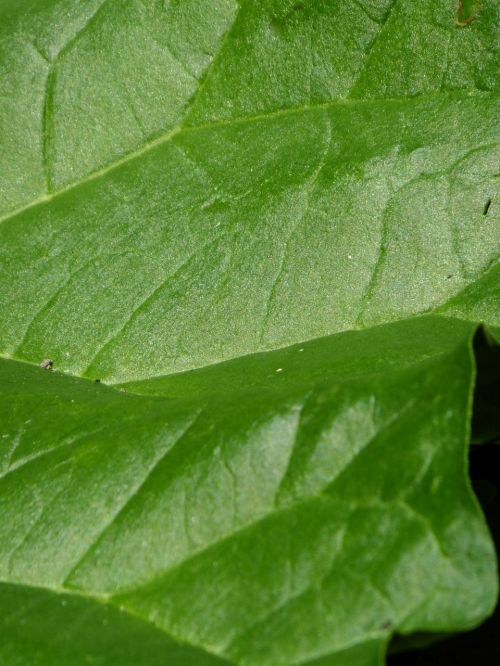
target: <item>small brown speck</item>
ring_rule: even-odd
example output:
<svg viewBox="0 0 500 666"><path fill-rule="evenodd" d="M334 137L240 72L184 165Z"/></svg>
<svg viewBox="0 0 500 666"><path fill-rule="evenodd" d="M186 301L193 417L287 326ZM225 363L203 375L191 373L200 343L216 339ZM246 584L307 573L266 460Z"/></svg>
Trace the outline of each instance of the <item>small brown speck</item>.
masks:
<svg viewBox="0 0 500 666"><path fill-rule="evenodd" d="M391 621L387 621L383 623L380 628L383 630L388 630L392 628L392 626L393 626Z"/></svg>
<svg viewBox="0 0 500 666"><path fill-rule="evenodd" d="M53 360L49 359L45 359L40 362L39 366L44 369L48 370L52 370L53 366Z"/></svg>
<svg viewBox="0 0 500 666"><path fill-rule="evenodd" d="M458 0L458 4L456 17L454 21L457 26L464 27L468 25L477 18L480 10L480 0L475 0L472 2L468 2L465 8L462 0Z"/></svg>

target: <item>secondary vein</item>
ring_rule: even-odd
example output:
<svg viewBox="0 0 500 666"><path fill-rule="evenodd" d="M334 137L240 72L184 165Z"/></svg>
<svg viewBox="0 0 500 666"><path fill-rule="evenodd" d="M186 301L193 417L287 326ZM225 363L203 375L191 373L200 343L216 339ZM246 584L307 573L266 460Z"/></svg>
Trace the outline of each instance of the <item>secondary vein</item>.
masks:
<svg viewBox="0 0 500 666"><path fill-rule="evenodd" d="M196 125L179 125L136 150L129 153L98 170L91 173L85 177L49 194L45 194L29 203L11 211L0 217L0 223L6 222L13 219L26 211L49 202L88 183L99 179L155 149L169 142L178 136L220 127L246 124L304 113L312 112L323 109L330 109L340 106L349 106L402 103L413 103L420 98L457 96L457 92L435 92L409 98L374 98L369 100L352 98L341 98L315 104L304 105L255 114L231 119L224 119ZM462 93L460 95L485 97L494 95L492 93Z"/></svg>

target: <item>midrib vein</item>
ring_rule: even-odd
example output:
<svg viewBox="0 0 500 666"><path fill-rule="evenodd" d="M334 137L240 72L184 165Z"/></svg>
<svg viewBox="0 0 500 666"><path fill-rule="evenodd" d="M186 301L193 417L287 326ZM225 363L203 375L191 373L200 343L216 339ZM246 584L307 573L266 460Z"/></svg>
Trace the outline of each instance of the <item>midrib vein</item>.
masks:
<svg viewBox="0 0 500 666"><path fill-rule="evenodd" d="M156 624L137 613L130 607L114 603L112 599L104 596L64 588L39 586L29 583L24 583L4 580L0 580L0 586L3 585L63 596L82 598L95 603L110 607L123 613L147 626L165 637L178 647L190 648L210 657L214 657L227 666L238 666L239 662L229 659L228 654L220 654L204 646L198 645L175 637ZM317 658L330 654L335 654L368 640L379 637L379 633L371 635L368 634L337 645L326 653L319 653L312 658L315 662ZM306 666L311 662L308 657L306 662L300 661L296 666Z"/></svg>
<svg viewBox="0 0 500 666"><path fill-rule="evenodd" d="M300 106L259 113L231 119L224 119L190 126L182 123L136 150L129 153L111 163L60 189L44 195L25 205L11 211L0 217L0 223L6 222L13 219L26 211L49 202L101 178L127 164L139 159L144 155L168 143L177 136L195 133L201 131L231 126L251 124L257 122L285 117L343 106L355 106L404 103L413 103L423 98L441 97L478 96L488 96L493 93L463 91L447 92L438 91L412 97L363 99L357 98L343 98L320 103Z"/></svg>
<svg viewBox="0 0 500 666"><path fill-rule="evenodd" d="M130 608L121 604L114 603L112 597L75 589L69 589L64 587L48 586L41 586L28 583L10 580L0 580L0 585L23 588L34 591L70 597L76 597L85 599L114 609L124 613L133 618L145 624L149 627L162 634L177 646L189 648L219 659L223 662L226 662L227 666L237 666L235 662L228 660L226 656L221 655L202 646L178 639L154 623L135 612Z"/></svg>

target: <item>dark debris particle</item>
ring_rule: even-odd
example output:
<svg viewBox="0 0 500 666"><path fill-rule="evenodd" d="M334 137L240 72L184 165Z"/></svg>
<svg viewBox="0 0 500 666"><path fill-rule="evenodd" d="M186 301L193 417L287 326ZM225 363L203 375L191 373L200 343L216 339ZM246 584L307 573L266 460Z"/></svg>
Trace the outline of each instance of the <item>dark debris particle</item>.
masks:
<svg viewBox="0 0 500 666"><path fill-rule="evenodd" d="M94 380L94 383L99 384L97 383L101 383L101 380L97 378Z"/></svg>
<svg viewBox="0 0 500 666"><path fill-rule="evenodd" d="M450 279L454 276L452 274L448 274L447 277L447 279Z"/></svg>
<svg viewBox="0 0 500 666"><path fill-rule="evenodd" d="M380 625L380 629L383 630L389 630L393 628L393 625L391 621L386 621Z"/></svg>
<svg viewBox="0 0 500 666"><path fill-rule="evenodd" d="M485 204L483 211L483 215L487 215L491 205L492 201L492 200L490 197Z"/></svg>
<svg viewBox="0 0 500 666"><path fill-rule="evenodd" d="M45 359L40 362L39 366L44 369L48 370L52 370L53 366L53 360L49 359Z"/></svg>

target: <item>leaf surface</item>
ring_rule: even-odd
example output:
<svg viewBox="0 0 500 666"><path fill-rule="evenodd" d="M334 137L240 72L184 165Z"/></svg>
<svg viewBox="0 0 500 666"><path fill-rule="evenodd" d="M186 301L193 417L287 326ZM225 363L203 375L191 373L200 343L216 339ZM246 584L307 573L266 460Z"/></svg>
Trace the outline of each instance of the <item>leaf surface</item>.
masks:
<svg viewBox="0 0 500 666"><path fill-rule="evenodd" d="M2 595L29 597L26 586L53 590L77 612L79 603L90 629L104 613L119 637L130 622L114 615L114 606L165 633L169 640L154 642L154 653L169 655L180 643L243 664L315 663L322 654L336 664L370 664L383 650L392 631L446 631L473 626L489 611L497 598L494 549L466 480L465 458L473 373L470 346L473 325L445 318L427 317L357 332L344 333L274 352L250 356L205 369L135 384L122 391L14 361L2 361L3 472L0 481L0 578L21 588L6 587ZM54 596L36 591L37 607L28 613L29 623L59 603ZM4 618L5 651L15 651L16 634L8 632L8 613ZM70 613L66 632L70 643L76 636Z"/></svg>
<svg viewBox="0 0 500 666"><path fill-rule="evenodd" d="M348 329L365 327L448 305L490 276L498 259L498 118L500 109L494 65L497 3L487 1L480 17L465 29L453 23L452 3L412 2L359 3L336 0L292 4L283 0L241 3L188 0L179 3L129 2L125 14L115 0L63 9L67 3L46 2L37 12L27 0L6 13L4 24L5 112L3 185L5 215L0 226L2 272L0 346L6 354L32 361L50 356L62 370L117 382L180 371ZM470 313L492 324L483 286ZM14 80L28 71L40 85L39 99L32 81L26 99ZM16 127L24 119L32 122L18 142ZM194 71L191 83L182 84L185 69ZM16 188L21 185L24 198L15 208Z"/></svg>
<svg viewBox="0 0 500 666"><path fill-rule="evenodd" d="M137 665L172 664L254 666L379 666L393 633L448 632L474 627L493 610L497 590L494 549L467 479L466 460L475 376L471 342L479 321L498 333L498 160L498 2L487 0L465 25L454 1L366 0L241 0L88 0L0 0L0 599L0 661L21 666ZM43 359L52 359L56 373L35 367Z"/></svg>

